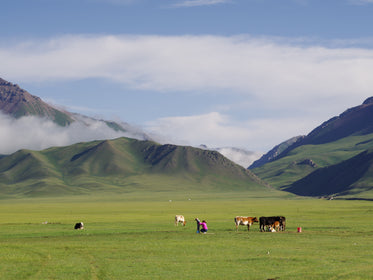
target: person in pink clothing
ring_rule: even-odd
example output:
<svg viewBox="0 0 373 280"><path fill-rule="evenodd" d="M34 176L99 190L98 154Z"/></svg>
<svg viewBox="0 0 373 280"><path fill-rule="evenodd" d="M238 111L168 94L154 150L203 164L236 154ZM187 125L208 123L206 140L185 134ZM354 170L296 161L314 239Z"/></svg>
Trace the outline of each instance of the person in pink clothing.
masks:
<svg viewBox="0 0 373 280"><path fill-rule="evenodd" d="M197 223L197 233L202 232L202 233L206 233L208 230L207 224L205 220L202 221L202 222L197 218L195 219ZM201 226L201 231L200 229Z"/></svg>

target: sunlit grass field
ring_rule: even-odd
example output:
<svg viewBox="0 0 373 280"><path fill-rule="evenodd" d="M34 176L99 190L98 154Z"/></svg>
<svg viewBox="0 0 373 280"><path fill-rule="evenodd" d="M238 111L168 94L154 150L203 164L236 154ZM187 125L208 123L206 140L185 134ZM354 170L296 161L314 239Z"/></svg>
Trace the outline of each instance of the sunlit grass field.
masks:
<svg viewBox="0 0 373 280"><path fill-rule="evenodd" d="M275 198L255 196L249 193L218 193L214 194L190 193L154 193L145 195L137 193L117 196L102 196L43 199L2 200L0 204L0 279L272 279L373 279L373 202L361 201L348 201L287 198ZM257 216L282 215L287 217L287 227L285 232L259 232L259 225L255 224L249 232L242 225L236 233L233 219L237 215ZM195 217L206 220L210 229L206 235L196 233ZM174 225L174 214L183 214L187 220L186 227ZM84 221L85 230L73 230L74 223ZM298 227L302 227L302 233L297 232Z"/></svg>

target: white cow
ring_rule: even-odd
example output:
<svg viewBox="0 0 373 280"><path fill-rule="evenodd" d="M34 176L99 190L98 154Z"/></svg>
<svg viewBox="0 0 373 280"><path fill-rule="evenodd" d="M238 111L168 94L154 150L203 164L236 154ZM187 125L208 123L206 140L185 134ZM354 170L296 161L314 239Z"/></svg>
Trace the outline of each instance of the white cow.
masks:
<svg viewBox="0 0 373 280"><path fill-rule="evenodd" d="M179 223L182 223L184 227L186 224L186 223L185 219L183 215L176 215L175 218L175 224L177 227Z"/></svg>

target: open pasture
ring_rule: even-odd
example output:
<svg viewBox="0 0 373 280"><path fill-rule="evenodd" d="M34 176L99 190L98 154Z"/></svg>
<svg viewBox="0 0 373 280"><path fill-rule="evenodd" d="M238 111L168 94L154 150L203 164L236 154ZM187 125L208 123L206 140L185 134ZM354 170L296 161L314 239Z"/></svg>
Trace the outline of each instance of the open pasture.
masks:
<svg viewBox="0 0 373 280"><path fill-rule="evenodd" d="M206 195L196 193L187 195L153 193L145 197L139 194L123 196L4 200L0 203L0 279L271 279L373 279L373 203L364 201L342 201L334 200L257 198L237 193ZM234 221L235 215L259 216L282 215L287 217L286 232L259 232L259 224L253 225L249 233L244 225L236 232ZM195 217L207 220L209 231L206 235L196 233ZM186 227L173 225L175 213L185 215L187 222ZM85 230L73 230L74 223L84 221ZM303 233L297 233L297 227L302 227Z"/></svg>

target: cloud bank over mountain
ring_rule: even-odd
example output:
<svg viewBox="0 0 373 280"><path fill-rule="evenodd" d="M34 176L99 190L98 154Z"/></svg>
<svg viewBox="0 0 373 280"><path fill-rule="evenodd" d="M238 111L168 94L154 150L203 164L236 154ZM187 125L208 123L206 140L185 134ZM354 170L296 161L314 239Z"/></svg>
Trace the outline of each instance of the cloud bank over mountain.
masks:
<svg viewBox="0 0 373 280"><path fill-rule="evenodd" d="M62 127L49 120L31 116L15 119L3 114L0 114L0 125L1 129L0 138L0 154L9 154L21 149L42 150L54 146L65 146L80 142L96 140L112 139L124 136L134 136L129 132L117 132L107 126L104 122L94 120L86 119L85 124L81 122L73 122L70 126Z"/></svg>

